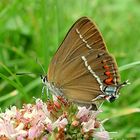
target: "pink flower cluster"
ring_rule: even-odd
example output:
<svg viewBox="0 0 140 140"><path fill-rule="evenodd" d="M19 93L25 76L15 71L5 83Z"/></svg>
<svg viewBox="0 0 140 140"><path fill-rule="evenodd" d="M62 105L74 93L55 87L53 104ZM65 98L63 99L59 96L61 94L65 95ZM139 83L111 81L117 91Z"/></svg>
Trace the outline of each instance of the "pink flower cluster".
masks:
<svg viewBox="0 0 140 140"><path fill-rule="evenodd" d="M5 113L0 113L0 140L35 140L33 139L47 140L51 139L64 140L68 138L74 139L76 136L78 140L77 134L80 138L84 138L87 139L90 137L98 138L100 140L108 140L109 138L108 132L104 130L101 123L97 119L97 114L101 112L102 111L93 111L89 109L91 108L82 107L78 107L75 105L71 104L63 105L65 104L59 101L52 101L51 105L50 106L50 102L45 103L40 99L36 99L36 104L27 104L23 105L22 109L18 109L16 106L12 106L10 109L6 109Z"/></svg>

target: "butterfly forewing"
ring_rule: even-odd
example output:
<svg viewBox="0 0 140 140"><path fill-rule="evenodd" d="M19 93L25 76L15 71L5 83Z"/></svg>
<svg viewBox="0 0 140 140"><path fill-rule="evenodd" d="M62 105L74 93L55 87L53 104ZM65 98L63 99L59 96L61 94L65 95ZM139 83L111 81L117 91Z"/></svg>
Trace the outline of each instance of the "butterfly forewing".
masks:
<svg viewBox="0 0 140 140"><path fill-rule="evenodd" d="M58 68L59 70L60 65L84 53L86 53L90 50L93 49L106 50L105 44L101 35L95 24L90 20L86 17L82 17L73 25L67 34L65 38L62 43L58 49L51 62L48 71L48 79L51 81L53 81L55 74L55 72Z"/></svg>

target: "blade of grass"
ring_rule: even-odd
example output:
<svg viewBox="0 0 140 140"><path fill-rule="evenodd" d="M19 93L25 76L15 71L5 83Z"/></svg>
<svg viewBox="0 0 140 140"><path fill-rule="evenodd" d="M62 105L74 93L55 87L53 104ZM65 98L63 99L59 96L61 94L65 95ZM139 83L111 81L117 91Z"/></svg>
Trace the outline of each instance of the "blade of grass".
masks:
<svg viewBox="0 0 140 140"><path fill-rule="evenodd" d="M58 47L60 40L61 42L60 33L61 26L60 28L60 26L61 22L60 24L61 19L60 18L60 13L59 15L60 11L60 7L59 6L60 2L57 1L59 0L56 0L55 5L55 12L56 18L57 32L56 30L57 42L56 40L57 44L56 44Z"/></svg>
<svg viewBox="0 0 140 140"><path fill-rule="evenodd" d="M109 113L106 113L104 117L110 119L111 119L124 116L129 115L135 113L140 113L140 108L125 108L117 110L115 109L110 109ZM109 117L108 118L108 116L109 116Z"/></svg>
<svg viewBox="0 0 140 140"><path fill-rule="evenodd" d="M47 37L48 39L46 31L47 23L46 14L47 16L47 0L42 0L41 3L41 7L42 7L40 11L41 11L41 17L42 15L41 20L42 18L41 22L42 20L41 32L42 36L41 39L42 37L41 46L42 50L42 54L44 58L45 65L48 67L48 61L46 61L46 57L49 58L49 54L48 50L50 49L46 48L50 45L47 44ZM49 7L49 4L48 5Z"/></svg>
<svg viewBox="0 0 140 140"><path fill-rule="evenodd" d="M40 78L38 78L32 81L27 85L24 87L26 92L28 92L40 84L39 83Z"/></svg>
<svg viewBox="0 0 140 140"><path fill-rule="evenodd" d="M134 68L134 66L139 65L140 65L140 61L135 61L137 62L133 62L119 67L119 71L123 71L131 68Z"/></svg>
<svg viewBox="0 0 140 140"><path fill-rule="evenodd" d="M18 90L20 94L19 93L20 97L24 96L27 101L29 100L27 95L24 91L24 88L23 88L18 84L14 81L9 79L8 77L1 73L0 72L0 77L5 80L11 85L17 89L18 89Z"/></svg>
<svg viewBox="0 0 140 140"><path fill-rule="evenodd" d="M29 57L25 55L26 54L20 51L20 50L13 46L9 46L2 43L0 43L0 47L6 48L11 51L12 51L22 57L26 59L27 58Z"/></svg>
<svg viewBox="0 0 140 140"><path fill-rule="evenodd" d="M21 87L23 87L21 83L16 77L16 75L12 73L10 69L1 62L0 61L0 65L12 76Z"/></svg>
<svg viewBox="0 0 140 140"><path fill-rule="evenodd" d="M5 95L0 97L0 102L2 102L8 99L18 95L18 94L17 90L15 90Z"/></svg>

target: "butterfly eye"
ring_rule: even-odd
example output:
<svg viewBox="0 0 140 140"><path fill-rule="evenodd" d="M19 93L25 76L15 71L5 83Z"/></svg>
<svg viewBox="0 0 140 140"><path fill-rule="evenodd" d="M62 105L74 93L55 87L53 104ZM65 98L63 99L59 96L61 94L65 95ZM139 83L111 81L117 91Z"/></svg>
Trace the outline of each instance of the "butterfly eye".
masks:
<svg viewBox="0 0 140 140"><path fill-rule="evenodd" d="M46 81L46 77L45 77L41 75L40 76L41 78L43 83L47 82Z"/></svg>
<svg viewBox="0 0 140 140"><path fill-rule="evenodd" d="M45 84L45 82L46 80L45 77L42 79Z"/></svg>

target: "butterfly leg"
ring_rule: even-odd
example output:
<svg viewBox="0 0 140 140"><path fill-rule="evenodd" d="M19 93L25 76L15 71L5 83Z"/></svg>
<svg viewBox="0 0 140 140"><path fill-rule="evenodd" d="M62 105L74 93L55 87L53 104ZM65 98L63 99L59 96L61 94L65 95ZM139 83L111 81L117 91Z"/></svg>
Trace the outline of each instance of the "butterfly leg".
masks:
<svg viewBox="0 0 140 140"><path fill-rule="evenodd" d="M41 96L43 97L45 91L44 91L46 88L46 93L47 99L51 98L49 96L49 88L48 87L44 85L42 89L42 92Z"/></svg>
<svg viewBox="0 0 140 140"><path fill-rule="evenodd" d="M46 94L48 98L49 96L49 89L50 88L46 87Z"/></svg>
<svg viewBox="0 0 140 140"><path fill-rule="evenodd" d="M43 85L42 92L41 96L43 96L44 92L45 85L44 87Z"/></svg>
<svg viewBox="0 0 140 140"><path fill-rule="evenodd" d="M96 98L92 99L92 102L94 102L100 99L103 99L107 96L105 95L98 95Z"/></svg>

